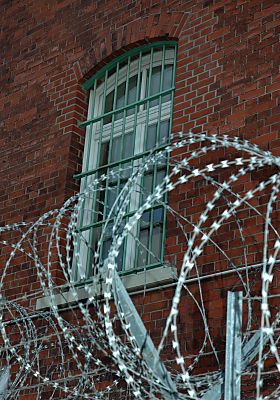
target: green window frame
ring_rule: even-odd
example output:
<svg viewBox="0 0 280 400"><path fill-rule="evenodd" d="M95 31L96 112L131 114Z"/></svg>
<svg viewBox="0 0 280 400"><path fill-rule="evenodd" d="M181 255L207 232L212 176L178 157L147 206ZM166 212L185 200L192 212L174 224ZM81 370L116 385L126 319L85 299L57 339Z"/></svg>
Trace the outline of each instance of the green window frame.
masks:
<svg viewBox="0 0 280 400"><path fill-rule="evenodd" d="M79 216L79 239L77 244L79 252L79 276L74 266L75 279L86 279L92 276L98 252L99 262L106 258L111 242L114 213L112 210L116 200L130 175L137 167L143 158L152 151L162 150L170 141L175 83L177 42L172 41L151 43L131 50L114 60L99 71L84 84L84 88L90 90L90 96L87 120L79 125L86 127L86 136L82 172L76 175L75 179L81 179L81 192L96 178L113 173L112 178L105 180L104 185L99 191L85 201ZM142 218L125 239L117 259L118 268L120 273L129 273L157 266L162 262L164 255L166 208L160 203L145 212ZM123 221L126 223L145 200L147 193L151 193L164 177L168 168L168 161L164 156L161 162L149 168L136 184L144 190L134 189ZM110 210L112 214L112 220L107 221L106 230L104 231L105 224ZM99 240L103 229L103 241Z"/></svg>

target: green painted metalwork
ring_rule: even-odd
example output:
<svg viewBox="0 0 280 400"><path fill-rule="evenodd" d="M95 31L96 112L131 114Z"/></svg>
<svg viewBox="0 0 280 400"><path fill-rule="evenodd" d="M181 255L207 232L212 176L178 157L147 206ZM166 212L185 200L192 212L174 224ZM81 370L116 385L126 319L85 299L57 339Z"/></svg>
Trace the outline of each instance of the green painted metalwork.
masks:
<svg viewBox="0 0 280 400"><path fill-rule="evenodd" d="M171 96L171 102L172 106L171 108L169 124L169 132L172 132L173 116L173 111L174 95L174 91L172 91ZM172 87L175 87L176 77L176 66L177 68L176 61L176 49L178 48L174 48L174 59L172 81ZM165 249L166 229L163 229L162 237L161 255L162 259L164 259L165 251ZM167 213L165 209L165 211L163 217L163 228L166 226ZM167 162L167 170L166 172L168 175L169 171L169 162ZM164 201L167 202L167 192L165 195ZM170 153L168 153L168 160L166 161L169 161Z"/></svg>
<svg viewBox="0 0 280 400"><path fill-rule="evenodd" d="M116 167L114 166L125 164L138 159L141 158L145 157L151 154L155 154L157 152L164 150L165 147L166 149L167 143L163 145L158 147L152 150L148 150L142 153L136 154L120 161L117 161L113 163L104 165L105 166L100 166L97 168L77 174L73 175L74 179L78 180L81 179L86 176L92 175L99 172L107 169L110 167Z"/></svg>
<svg viewBox="0 0 280 400"><path fill-rule="evenodd" d="M89 219L82 210L80 218L81 224L78 232L85 233L92 251L88 251L86 270L87 277L91 274L92 254L100 241L100 258L109 249L111 236L110 231L114 218L114 214L109 221L107 215L121 190L132 171L136 169L143 158L162 150L170 143L170 138L161 132L169 122L170 129L172 122L172 113L175 84L175 71L177 42L171 41L162 41L149 44L132 50L115 59L86 82L84 87L89 88L93 87L91 95L91 108L87 121L81 122L80 126L88 127L90 135L87 147L86 160L83 172L75 175L74 179L82 179L84 187L90 176L100 177L114 171L116 176L106 180L102 190L94 194L93 199L84 205L91 210ZM166 217L166 211L162 204L156 204L148 210L149 216L147 222L139 222L134 233L126 237L119 259L119 269L126 273L156 265L163 259L164 249L163 241L165 233ZM149 190L153 191L168 167L166 162L152 168L140 178L138 184L143 187L148 184ZM135 189L124 217L124 221L128 222L145 198ZM154 248L157 254L150 255ZM117 172L123 167L122 174ZM102 241L99 234L102 230ZM124 171L127 166L129 171Z"/></svg>
<svg viewBox="0 0 280 400"><path fill-rule="evenodd" d="M140 46L127 51L122 55L113 60L105 66L90 78L82 85L85 90L89 90L93 85L96 80L105 75L106 70L110 71L113 68L118 64L120 64L130 57L137 55L141 52L143 52L142 53L151 49L152 48L157 47L159 48L164 45L167 45L171 47L177 47L177 42L175 41L157 41L159 42L148 43L150 44Z"/></svg>
<svg viewBox="0 0 280 400"><path fill-rule="evenodd" d="M137 106L144 104L148 101L151 101L165 95L170 94L174 91L175 87L171 87L171 88L160 93L158 93L154 95L143 99L139 101L112 111L99 116L80 123L79 124L80 127L85 127L91 124L92 123L98 122L104 119L104 118L112 116L112 115L122 111L134 108Z"/></svg>

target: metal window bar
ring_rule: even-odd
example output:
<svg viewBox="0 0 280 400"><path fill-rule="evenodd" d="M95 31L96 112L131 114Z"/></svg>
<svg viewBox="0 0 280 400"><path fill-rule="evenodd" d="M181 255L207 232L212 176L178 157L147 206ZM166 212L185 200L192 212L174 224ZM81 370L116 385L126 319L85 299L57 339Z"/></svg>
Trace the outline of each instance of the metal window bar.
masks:
<svg viewBox="0 0 280 400"><path fill-rule="evenodd" d="M165 249L166 229L167 212L166 209L163 215L163 222L162 237L161 254L162 260L164 259L165 255ZM176 47L173 48L174 55L173 60L174 60L173 64L172 75L172 82L171 86L175 88L176 74ZM170 111L169 128L169 132L172 132L173 116L174 92L174 89L171 93L171 107ZM166 172L168 175L169 171L169 161L170 155L168 152L167 165ZM167 202L167 192L164 197L163 201ZM171 139L170 137L169 140Z"/></svg>
<svg viewBox="0 0 280 400"><path fill-rule="evenodd" d="M115 121L116 113L112 113L111 125L109 143L108 158L107 162L110 167L110 163L112 156L113 147L114 125ZM116 107L117 99L118 92L119 64L117 64L116 69L115 76L115 80L113 100L113 111ZM103 214L103 220L106 218L107 212L108 190L109 180L107 179L105 183L104 200L103 199L104 204L101 206ZM107 86L104 85L103 99L102 114L105 115L105 110L107 95ZM100 256L102 256L103 248L104 244L104 240L103 240L100 247L99 252ZM99 145L102 146L103 138L100 137L99 141ZM102 128L104 125L105 117L101 119L102 123ZM91 263L89 255L88 257L89 262ZM109 166L107 171L109 174ZM92 240L89 242L92 243ZM103 131L102 134L103 137ZM90 231L93 232L93 230Z"/></svg>
<svg viewBox="0 0 280 400"><path fill-rule="evenodd" d="M100 131L98 145L97 156L96 165L99 165L101 156L102 137L103 135L103 123L104 119L100 120ZM102 113L104 113L106 101L106 96L108 77L108 69L105 74L104 87L103 97L102 102ZM89 250L88 253L86 260L86 276L90 275L89 274L91 262L91 256ZM92 243L93 237L93 232L91 229L89 232L89 243ZM94 197L92 202L93 206L94 209L96 205L96 193L94 193ZM94 217L94 214L91 214L91 222ZM90 147L92 146L89 146L88 150L90 153Z"/></svg>
<svg viewBox="0 0 280 400"><path fill-rule="evenodd" d="M156 99L162 96L170 94L174 91L175 87L170 88L162 91L162 92L146 97L143 99L136 102L134 102L128 105L106 113L83 122L80 122L79 125L81 127L85 127L92 123L98 122L101 120L114 114L121 113L122 111L131 109L135 107L135 106L144 105L147 101L151 101Z"/></svg>

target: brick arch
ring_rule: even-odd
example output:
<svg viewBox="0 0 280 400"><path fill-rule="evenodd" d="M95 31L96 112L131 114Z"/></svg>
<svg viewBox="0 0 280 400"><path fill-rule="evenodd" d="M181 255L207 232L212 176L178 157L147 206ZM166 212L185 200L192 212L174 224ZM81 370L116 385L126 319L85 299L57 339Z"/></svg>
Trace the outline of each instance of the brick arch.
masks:
<svg viewBox="0 0 280 400"><path fill-rule="evenodd" d="M96 39L94 45L94 54L90 56L85 56L81 63L79 82L82 83L92 76L96 72L113 59L124 53L132 48L156 41L163 40L177 40L180 35L181 30L186 21L186 14L175 10L164 9L159 13L149 14L137 21L133 20L126 25L104 34L100 34L100 39Z"/></svg>

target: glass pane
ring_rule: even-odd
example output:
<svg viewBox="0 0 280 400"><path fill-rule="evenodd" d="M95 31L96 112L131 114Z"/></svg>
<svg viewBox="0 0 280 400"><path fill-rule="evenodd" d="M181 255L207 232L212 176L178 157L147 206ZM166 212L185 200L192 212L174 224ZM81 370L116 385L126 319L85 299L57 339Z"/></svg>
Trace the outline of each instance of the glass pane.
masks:
<svg viewBox="0 0 280 400"><path fill-rule="evenodd" d="M131 175L133 172L132 166L130 161L126 163L122 164L121 168L120 177L123 180L127 181L127 180Z"/></svg>
<svg viewBox="0 0 280 400"><path fill-rule="evenodd" d="M156 142L157 126L159 124L155 124L148 126L146 134L147 135L146 144L146 150L148 150L152 149L156 146Z"/></svg>
<svg viewBox="0 0 280 400"><path fill-rule="evenodd" d="M104 216L104 207L105 191L104 186L100 186L102 185L100 182L98 193L97 191L96 198L96 208L95 206L96 211L95 222L103 220Z"/></svg>
<svg viewBox="0 0 280 400"><path fill-rule="evenodd" d="M163 91L168 89L171 88L172 84L173 70L173 65L169 65L171 64L165 66L164 70L163 87ZM162 97L162 104L171 100L171 94L169 94Z"/></svg>
<svg viewBox="0 0 280 400"><path fill-rule="evenodd" d="M141 228L146 228L150 225L151 215L150 211L145 211L142 216L142 217L140 221L140 228L143 229Z"/></svg>
<svg viewBox="0 0 280 400"><path fill-rule="evenodd" d="M163 220L163 208L159 207L161 208L155 208L153 211L153 223L156 224L161 224Z"/></svg>
<svg viewBox="0 0 280 400"><path fill-rule="evenodd" d="M153 178L152 174L147 174L149 175L145 175L143 179L143 194L142 196L143 200L143 204L146 200L147 196L151 194L152 192L152 182Z"/></svg>
<svg viewBox="0 0 280 400"><path fill-rule="evenodd" d="M112 148L111 158L110 162L113 163L120 160L121 158L121 136L119 136L114 138L113 137Z"/></svg>
<svg viewBox="0 0 280 400"><path fill-rule="evenodd" d="M154 188L155 187L163 182L165 175L166 177L166 173L165 169L160 169L162 170L157 170L156 177L154 184Z"/></svg>
<svg viewBox="0 0 280 400"><path fill-rule="evenodd" d="M127 100L127 104L130 104L136 101L137 93L137 75L133 75L135 76L130 77L128 87ZM126 86L126 81L118 86L116 96L116 109L121 108L124 106ZM114 99L114 95L115 91L114 89L106 95L105 106L104 114L113 111ZM112 115L111 115L104 118L103 123L105 125L112 122ZM123 117L123 113L117 113L114 120L118 120ZM134 108L127 111L127 115L132 115L134 112Z"/></svg>
<svg viewBox="0 0 280 400"><path fill-rule="evenodd" d="M101 145L100 155L99 166L107 165L108 163L109 144L109 141L105 142L104 141ZM95 145L98 145L96 142Z"/></svg>
<svg viewBox="0 0 280 400"><path fill-rule="evenodd" d="M165 120L160 123L159 138L159 145L161 145L167 143L169 137L170 121L171 120Z"/></svg>
<svg viewBox="0 0 280 400"><path fill-rule="evenodd" d="M129 81L128 95L127 104L131 104L135 102L137 99L136 100L137 94L137 75L136 75L132 77L131 77ZM135 110L134 108L127 110L127 114L128 116L133 114Z"/></svg>
<svg viewBox="0 0 280 400"><path fill-rule="evenodd" d="M116 109L123 107L127 105L131 104L136 101L137 91L137 74L129 79L128 88L127 99L127 103L125 104L126 81L122 83L122 84L118 86L117 92ZM126 116L132 115L134 113L135 109L133 108L126 111ZM116 120L120 120L123 116L123 112L121 112L116 114L115 119Z"/></svg>
<svg viewBox="0 0 280 400"><path fill-rule="evenodd" d="M152 252L150 260L150 263L153 264L159 262L159 261L161 257L161 253L162 235L162 227L160 226L156 227L154 227L152 233Z"/></svg>
<svg viewBox="0 0 280 400"><path fill-rule="evenodd" d="M149 229L145 229L140 231L139 243L138 248L138 254L137 267L139 267L146 266L148 261L148 253L147 248L148 250L149 233Z"/></svg>
<svg viewBox="0 0 280 400"><path fill-rule="evenodd" d="M163 88L163 91L168 89L171 88L172 84L173 66L172 64L167 64L169 65L165 65L164 70Z"/></svg>
<svg viewBox="0 0 280 400"><path fill-rule="evenodd" d="M152 72L152 73L149 96L151 96L156 94L160 92L160 88L161 70L161 66L156 66L158 67L153 67ZM150 107L152 107L159 104L159 99L155 99L150 102Z"/></svg>
<svg viewBox="0 0 280 400"><path fill-rule="evenodd" d="M117 186L111 186L113 187L108 187L107 197L106 214L108 215L112 209L117 197ZM112 216L116 214L116 207L113 214L112 215Z"/></svg>
<svg viewBox="0 0 280 400"><path fill-rule="evenodd" d="M114 91L113 89L113 91L109 93L106 97L105 104L105 108L104 113L107 113L112 111L113 109ZM103 124L105 125L109 123L111 123L112 119L112 115L108 116L106 116L103 120Z"/></svg>
<svg viewBox="0 0 280 400"><path fill-rule="evenodd" d="M126 81L118 86L117 92L116 107L117 109L122 107L124 106L125 92Z"/></svg>
<svg viewBox="0 0 280 400"><path fill-rule="evenodd" d="M133 132L129 132L124 135L123 150L123 157L121 158L125 159L129 157L133 156L134 150L134 137Z"/></svg>

